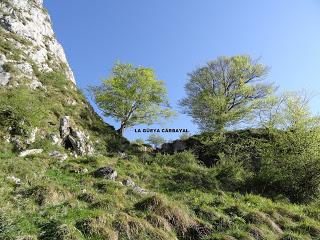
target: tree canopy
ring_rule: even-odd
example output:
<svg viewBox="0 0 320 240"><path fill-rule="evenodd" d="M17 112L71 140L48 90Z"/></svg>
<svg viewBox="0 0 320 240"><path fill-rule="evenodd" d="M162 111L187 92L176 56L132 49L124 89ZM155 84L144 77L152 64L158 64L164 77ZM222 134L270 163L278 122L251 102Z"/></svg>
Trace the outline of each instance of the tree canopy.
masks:
<svg viewBox="0 0 320 240"><path fill-rule="evenodd" d="M150 134L147 140L147 142L148 142L154 146L156 148L160 147L160 146L166 142L166 140L161 136L157 134Z"/></svg>
<svg viewBox="0 0 320 240"><path fill-rule="evenodd" d="M183 108L184 112L191 116L199 126L201 130L210 131L221 131L226 127L233 126L252 117L254 109L258 107L259 100L264 98L274 92L274 84L264 83L265 78L268 72L268 68L247 56L235 56L231 57L220 57L216 60L209 62L204 66L197 69L189 74L189 80L185 86L187 96L179 102Z"/></svg>
<svg viewBox="0 0 320 240"><path fill-rule="evenodd" d="M118 131L122 134L126 128L139 124L151 124L159 121L163 118L170 118L174 113L170 108L167 98L167 92L163 81L157 80L153 69L142 67L135 67L130 64L115 63L111 75L108 79L103 80L101 86L93 86L89 87L89 90L92 94L97 105L103 112L105 116L114 118L120 122L120 127Z"/></svg>

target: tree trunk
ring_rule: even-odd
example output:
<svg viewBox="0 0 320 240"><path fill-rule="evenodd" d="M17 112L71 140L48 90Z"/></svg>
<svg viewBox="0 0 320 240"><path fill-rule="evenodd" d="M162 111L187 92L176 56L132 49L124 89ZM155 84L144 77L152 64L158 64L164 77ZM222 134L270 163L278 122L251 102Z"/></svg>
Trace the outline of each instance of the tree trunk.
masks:
<svg viewBox="0 0 320 240"><path fill-rule="evenodd" d="M117 130L120 135L123 136L124 131L126 126L125 125L124 123L121 123L121 125L119 129Z"/></svg>

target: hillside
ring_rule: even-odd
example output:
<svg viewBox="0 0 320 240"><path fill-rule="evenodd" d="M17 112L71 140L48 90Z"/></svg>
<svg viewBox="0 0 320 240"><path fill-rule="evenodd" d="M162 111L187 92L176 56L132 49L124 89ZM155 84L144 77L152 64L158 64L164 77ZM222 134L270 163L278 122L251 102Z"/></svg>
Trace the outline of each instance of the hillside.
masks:
<svg viewBox="0 0 320 240"><path fill-rule="evenodd" d="M300 203L293 193L281 188L278 181L271 185L260 177L260 161L279 136L288 137L286 132L273 133L260 129L229 132L222 136L212 133L207 133L165 145L160 152L146 151L141 145L131 145L97 115L77 86L61 45L56 40L48 13L43 6L42 0L0 0L0 136L2 143L0 147L0 240L63 240L88 239L95 240L138 239L232 240L236 239L251 240L258 239L285 240L320 239L320 211L318 199ZM276 147L281 153L285 150L277 143ZM236 157L242 161L230 161Z"/></svg>

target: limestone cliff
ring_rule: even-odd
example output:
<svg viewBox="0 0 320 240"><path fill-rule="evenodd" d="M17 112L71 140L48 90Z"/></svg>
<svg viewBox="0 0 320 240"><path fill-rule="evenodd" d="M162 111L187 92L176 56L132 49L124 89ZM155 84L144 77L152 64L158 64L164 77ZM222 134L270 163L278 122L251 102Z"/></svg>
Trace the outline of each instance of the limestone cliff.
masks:
<svg viewBox="0 0 320 240"><path fill-rule="evenodd" d="M56 39L48 13L44 7L42 0L0 0L0 138L4 139L8 144L13 144L15 150L21 151L35 147L42 147L47 141L49 146L53 145L60 146L71 150L77 154L83 155L93 153L93 145L98 145L97 148L104 149L112 141L119 139L113 128L103 123L102 119L96 114L81 92L77 90L74 76L66 58L63 48Z"/></svg>
<svg viewBox="0 0 320 240"><path fill-rule="evenodd" d="M43 0L0 0L0 7L1 42L5 42L7 46L0 52L0 85L7 85L13 84L10 70L5 66L14 65L16 74L20 79L24 77L33 81L38 80L36 76L38 71L43 71L48 72L59 69L64 71L69 80L75 83L73 73L69 66L63 49L56 39L52 27L50 18L47 12L43 7ZM16 50L15 52L10 51L10 46ZM34 81L33 85L37 84Z"/></svg>

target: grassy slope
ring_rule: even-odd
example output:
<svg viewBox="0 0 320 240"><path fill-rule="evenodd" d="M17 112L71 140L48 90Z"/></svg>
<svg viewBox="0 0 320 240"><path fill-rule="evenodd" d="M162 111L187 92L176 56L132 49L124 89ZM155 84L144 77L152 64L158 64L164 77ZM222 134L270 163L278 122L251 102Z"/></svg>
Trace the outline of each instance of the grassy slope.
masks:
<svg viewBox="0 0 320 240"><path fill-rule="evenodd" d="M116 239L116 235L121 239L289 239L320 239L320 211L318 205L300 206L282 202L275 202L255 195L224 192L219 189L219 184L212 169L198 165L190 153L186 152L170 156L133 156L130 160L101 156L88 158L70 159L61 163L56 160L47 158L45 154L36 157L20 158L13 156L2 157L0 163L0 177L3 181L0 187L1 210L0 215L0 239L14 239L18 236L30 236L41 239ZM113 166L119 173L119 178L115 181L94 178L90 173L101 166ZM118 182L128 177L146 189L156 193L143 196L136 193L129 187L123 186ZM6 177L15 176L22 180L21 185L16 186ZM81 172L84 168L89 169L88 173Z"/></svg>
<svg viewBox="0 0 320 240"><path fill-rule="evenodd" d="M50 144L46 139L48 133L58 134L60 116L70 115L77 126L89 133L98 153L104 153L122 149L124 140L118 138L113 128L104 124L87 102L84 96L75 89L64 87L71 85L61 73L64 66L57 65L54 72L49 74L41 73L27 55L13 45L10 39L25 45L31 44L16 36L0 30L0 52L6 55L12 64L7 64L6 68L14 78L20 74L13 63L18 61L29 62L34 68L34 72L48 90L30 90L22 85L31 79L20 78L12 79L20 84L20 88L0 89L0 137L5 136L10 131L25 137L35 127L39 127L39 133L44 139L38 138L29 148L44 148L45 152L41 155L35 157L19 158L12 150L12 145L3 141L0 147L0 239L40 239L44 240L91 239L138 239L320 239L320 211L317 202L306 206L289 204L285 202L273 202L268 199L254 195L223 191L224 187L217 179L216 169L200 166L190 153L182 153L171 156L152 156L144 155L134 156L129 160L99 155L95 157L87 158L69 159L63 162L48 158L48 152L55 150L65 151L61 148ZM90 173L99 167L112 165L119 173L118 179L114 181L93 178ZM128 177L153 193L143 197L128 187L122 186L119 182ZM203 159L212 159L220 150L210 149L203 152ZM21 185L15 185L8 177L13 176L21 179ZM78 103L73 106L67 105L67 100L74 100ZM8 127L13 125L17 127L16 132Z"/></svg>

